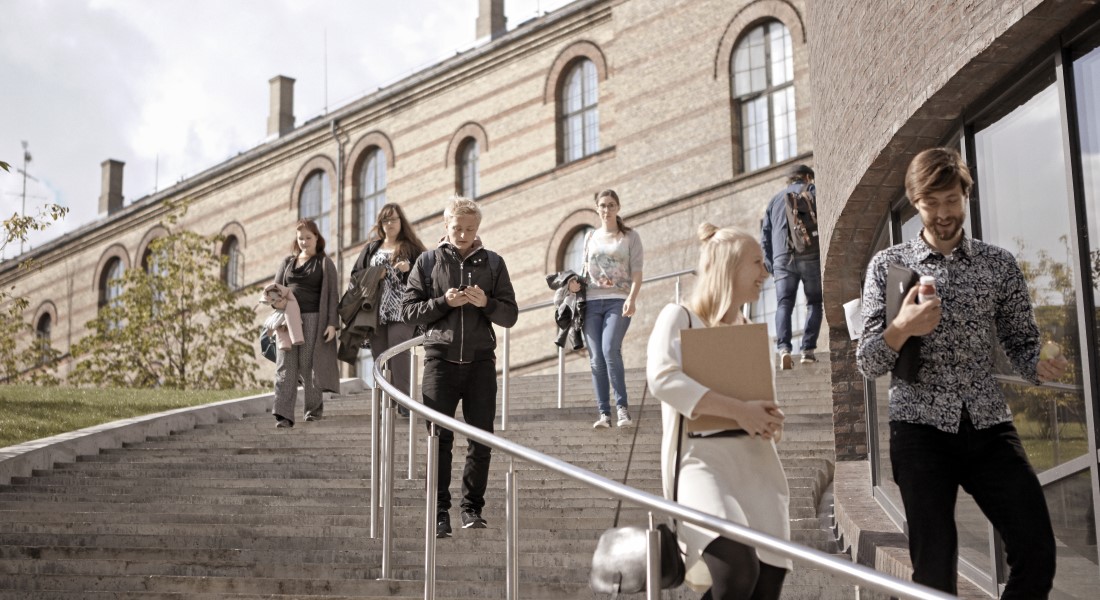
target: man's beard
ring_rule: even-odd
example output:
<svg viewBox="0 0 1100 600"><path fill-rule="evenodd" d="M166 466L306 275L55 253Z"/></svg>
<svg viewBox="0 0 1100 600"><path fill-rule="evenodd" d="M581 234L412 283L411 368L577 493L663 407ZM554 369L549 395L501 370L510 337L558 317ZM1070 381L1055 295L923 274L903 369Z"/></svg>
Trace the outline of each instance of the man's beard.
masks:
<svg viewBox="0 0 1100 600"><path fill-rule="evenodd" d="M930 223L925 223L925 230L931 232L936 240L946 242L954 240L959 234L963 224L963 218L951 218L947 224L939 225L934 222Z"/></svg>

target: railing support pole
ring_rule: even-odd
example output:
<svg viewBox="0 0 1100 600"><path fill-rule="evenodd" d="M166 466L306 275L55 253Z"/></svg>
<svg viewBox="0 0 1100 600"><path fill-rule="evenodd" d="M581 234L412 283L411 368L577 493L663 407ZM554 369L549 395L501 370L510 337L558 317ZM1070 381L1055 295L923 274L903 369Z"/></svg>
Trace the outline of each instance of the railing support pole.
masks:
<svg viewBox="0 0 1100 600"><path fill-rule="evenodd" d="M426 479L425 520L425 558L424 581L424 600L434 600L435 596L436 546L436 530L438 475L438 436L435 424L431 424L427 444Z"/></svg>
<svg viewBox="0 0 1100 600"><path fill-rule="evenodd" d="M416 461L418 441L418 436L415 434L416 428L417 417L415 412L409 411L408 424L408 449L407 480L412 480L416 479ZM409 369L410 377L408 390L410 398L416 399L417 395L417 366L415 348L409 351L410 368Z"/></svg>
<svg viewBox="0 0 1100 600"><path fill-rule="evenodd" d="M503 356L502 379L502 407L501 424L500 431L507 431L509 411L509 394L510 372L510 328L505 328L503 338Z"/></svg>
<svg viewBox="0 0 1100 600"><path fill-rule="evenodd" d="M564 388L565 366L565 352L563 347L559 347L558 352L558 369L557 392L557 408L562 410L563 406Z"/></svg>
<svg viewBox="0 0 1100 600"><path fill-rule="evenodd" d="M660 533L655 529L653 512L649 512L649 526L646 537L647 545L646 596L647 600L659 600L661 587L660 583L661 575L660 560L659 539Z"/></svg>
<svg viewBox="0 0 1100 600"><path fill-rule="evenodd" d="M681 298L681 279L678 275L675 280L675 302L679 305Z"/></svg>
<svg viewBox="0 0 1100 600"><path fill-rule="evenodd" d="M371 475L370 488L370 539L377 539L378 514L380 503L379 485L380 481L380 436L381 389L375 381L370 402L371 435L370 446Z"/></svg>
<svg viewBox="0 0 1100 600"><path fill-rule="evenodd" d="M394 477L394 472L396 464L394 453L395 447L395 423L397 412L392 402L387 397L384 402L386 406L383 417L384 447L382 510L383 529L382 546L382 560L381 579L387 580L392 578L393 515Z"/></svg>
<svg viewBox="0 0 1100 600"><path fill-rule="evenodd" d="M506 511L506 600L518 600L518 582L519 572L518 549L517 545L519 528L517 483L514 457L510 457L508 471L506 475L505 505Z"/></svg>

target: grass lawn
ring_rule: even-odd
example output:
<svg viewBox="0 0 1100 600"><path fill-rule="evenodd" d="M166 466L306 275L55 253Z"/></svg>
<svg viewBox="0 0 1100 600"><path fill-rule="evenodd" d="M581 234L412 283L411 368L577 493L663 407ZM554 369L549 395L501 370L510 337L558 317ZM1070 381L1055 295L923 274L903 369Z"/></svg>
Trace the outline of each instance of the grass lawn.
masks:
<svg viewBox="0 0 1100 600"><path fill-rule="evenodd" d="M157 389L86 389L66 387L37 387L25 385L0 385L0 448L121 419L262 393L269 390L184 391Z"/></svg>

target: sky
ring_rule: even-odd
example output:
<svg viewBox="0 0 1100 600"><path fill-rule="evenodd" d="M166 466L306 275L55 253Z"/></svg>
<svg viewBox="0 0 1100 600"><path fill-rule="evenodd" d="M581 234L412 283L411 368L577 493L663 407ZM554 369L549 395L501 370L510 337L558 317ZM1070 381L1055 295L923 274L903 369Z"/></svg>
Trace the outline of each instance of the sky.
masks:
<svg viewBox="0 0 1100 600"><path fill-rule="evenodd" d="M123 201L127 204L172 185L262 143L266 139L270 78L281 74L295 79L294 114L299 125L475 45L476 0L13 0L0 0L0 159L13 165L11 173L0 170L0 220L21 212L36 213L46 203L58 203L71 209L64 221L31 238L27 250L97 219L102 162L108 159L124 161ZM504 0L509 28L568 4L570 0ZM4 249L4 259L20 253L17 242ZM30 158L23 177L24 140Z"/></svg>

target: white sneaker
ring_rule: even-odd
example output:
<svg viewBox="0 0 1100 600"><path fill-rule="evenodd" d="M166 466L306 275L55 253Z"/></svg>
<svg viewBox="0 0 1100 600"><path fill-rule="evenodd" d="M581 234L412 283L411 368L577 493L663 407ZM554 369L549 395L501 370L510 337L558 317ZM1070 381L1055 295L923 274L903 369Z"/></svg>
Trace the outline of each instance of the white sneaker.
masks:
<svg viewBox="0 0 1100 600"><path fill-rule="evenodd" d="M631 426L632 422L629 416L626 408L619 407L617 413L618 420L616 425L619 427L627 427Z"/></svg>
<svg viewBox="0 0 1100 600"><path fill-rule="evenodd" d="M789 350L782 350L780 353L780 365L782 370L789 370L793 368L793 359Z"/></svg>
<svg viewBox="0 0 1100 600"><path fill-rule="evenodd" d="M610 428L610 414L601 414L598 420L594 423L593 427L594 429L603 428Z"/></svg>

